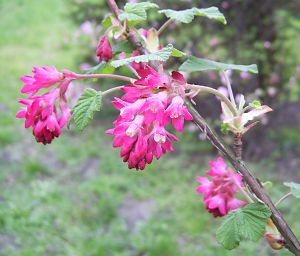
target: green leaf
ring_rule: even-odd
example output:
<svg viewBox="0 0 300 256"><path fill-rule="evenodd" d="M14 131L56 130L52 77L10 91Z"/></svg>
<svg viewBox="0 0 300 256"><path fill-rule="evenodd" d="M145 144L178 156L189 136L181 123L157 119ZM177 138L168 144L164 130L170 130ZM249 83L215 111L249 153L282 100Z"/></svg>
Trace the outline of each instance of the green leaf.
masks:
<svg viewBox="0 0 300 256"><path fill-rule="evenodd" d="M151 8L159 8L159 6L153 3L149 2L141 2L139 3L126 3L126 5L124 7L124 12L121 13L118 18L122 21L126 20L131 21L143 21L147 19L147 15L146 11Z"/></svg>
<svg viewBox="0 0 300 256"><path fill-rule="evenodd" d="M224 15L221 13L217 7L211 7L207 8L203 8L201 9L195 8L193 8L196 16L204 16L210 19L213 19L223 23L224 24L228 23L227 22Z"/></svg>
<svg viewBox="0 0 300 256"><path fill-rule="evenodd" d="M171 55L173 50L173 46L172 44L168 44L166 47L159 51L149 54L136 56L123 59L117 60L111 62L111 65L116 68L125 65L132 63L130 62L135 62L139 63L140 62L159 61L166 61Z"/></svg>
<svg viewBox="0 0 300 256"><path fill-rule="evenodd" d="M221 71L230 70L236 70L254 73L258 73L257 67L255 64L249 65L243 65L227 64L219 62L209 60L192 56L182 64L179 68L180 71L192 72L196 71L217 70Z"/></svg>
<svg viewBox="0 0 300 256"><path fill-rule="evenodd" d="M294 197L299 198L300 198L300 184L292 182L286 182L283 184L291 189L291 193L292 193Z"/></svg>
<svg viewBox="0 0 300 256"><path fill-rule="evenodd" d="M91 88L87 88L80 97L77 103L73 109L72 110L72 118L74 121L78 129L83 130L93 118L94 112L96 111L100 111L100 110L102 103L102 92L99 91L99 92Z"/></svg>
<svg viewBox="0 0 300 256"><path fill-rule="evenodd" d="M264 233L267 220L271 215L271 211L266 205L259 203L252 203L247 205L236 210L230 212L221 226L217 231L216 235L219 242L225 248L229 250L236 248L243 239L247 239L253 241L259 240Z"/></svg>
<svg viewBox="0 0 300 256"><path fill-rule="evenodd" d="M183 52L175 48L173 48L171 56L176 57L182 57L187 55Z"/></svg>
<svg viewBox="0 0 300 256"><path fill-rule="evenodd" d="M261 109L262 106L261 105L260 101L256 100L253 100L250 104L249 102L249 106L254 108L257 109Z"/></svg>
<svg viewBox="0 0 300 256"><path fill-rule="evenodd" d="M105 74L113 74L114 72L114 68L108 63L104 61L101 62L97 65L92 67L85 72L88 74L100 73Z"/></svg>
<svg viewBox="0 0 300 256"><path fill-rule="evenodd" d="M112 48L113 53L115 54L123 52L130 53L132 52L133 48L129 42L127 41L123 41L113 45Z"/></svg>
<svg viewBox="0 0 300 256"><path fill-rule="evenodd" d="M178 11L169 9L167 9L159 11L159 13L163 13L164 14L169 18L184 23L188 23L192 22L195 16L204 16L208 18L216 20L226 24L226 20L224 16L219 10L217 7L204 8L200 9L194 7L194 8L183 10Z"/></svg>
<svg viewBox="0 0 300 256"><path fill-rule="evenodd" d="M102 29L106 29L110 27L110 25L111 27L113 23L112 22L113 17L110 15L106 15L108 16L105 16L101 23Z"/></svg>
<svg viewBox="0 0 300 256"><path fill-rule="evenodd" d="M229 124L227 123L222 123L221 126L221 132L225 135L227 135L230 129Z"/></svg>

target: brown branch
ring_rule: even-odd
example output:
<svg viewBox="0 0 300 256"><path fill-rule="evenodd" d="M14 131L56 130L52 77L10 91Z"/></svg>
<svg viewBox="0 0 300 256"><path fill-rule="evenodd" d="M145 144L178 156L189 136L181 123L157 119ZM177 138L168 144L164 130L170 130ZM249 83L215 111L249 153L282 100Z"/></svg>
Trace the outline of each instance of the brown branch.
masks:
<svg viewBox="0 0 300 256"><path fill-rule="evenodd" d="M145 49L142 45L141 43L136 36L134 31L127 28L126 31L126 36L128 41L141 53L146 54L146 50ZM115 0L107 0L107 2L111 10L116 17L117 19L121 12L116 3Z"/></svg>
<svg viewBox="0 0 300 256"><path fill-rule="evenodd" d="M236 133L234 134L234 138L233 147L235 156L237 160L242 160L242 135L240 133Z"/></svg>
<svg viewBox="0 0 300 256"><path fill-rule="evenodd" d="M244 180L251 190L251 191L257 198L265 203L269 207L272 212L272 216L271 217L274 223L284 238L286 243L286 248L291 252L296 255L300 255L300 246L299 242L287 223L282 216L261 184L251 173L242 161L235 156L232 152L222 141L219 137L209 126L199 113L195 109L190 102L186 102L189 110L193 116L195 124L199 127L200 130L206 133L208 139L214 147L218 149L231 163L236 170L237 171L242 174ZM146 52L142 45L136 36L134 31L128 29L127 34L127 38L130 43L138 50L143 53ZM116 17L121 13L115 1L113 0L107 0L108 5Z"/></svg>

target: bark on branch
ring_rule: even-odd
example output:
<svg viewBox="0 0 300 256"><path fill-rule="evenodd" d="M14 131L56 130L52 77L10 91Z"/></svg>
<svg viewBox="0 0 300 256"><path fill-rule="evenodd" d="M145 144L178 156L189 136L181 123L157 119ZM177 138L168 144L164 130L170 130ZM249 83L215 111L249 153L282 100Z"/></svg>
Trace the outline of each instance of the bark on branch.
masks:
<svg viewBox="0 0 300 256"><path fill-rule="evenodd" d="M240 155L235 156L231 150L225 145L219 137L210 127L206 122L204 118L200 115L190 102L187 103L188 108L194 119L195 124L198 126L201 131L206 133L207 138L214 147L219 151L229 160L236 171L240 173L243 177L244 182L247 184L251 191L257 198L263 202L269 207L272 212L272 216L271 217L274 223L284 238L286 243L286 248L291 252L296 255L300 255L300 245L298 240L293 232L281 214L275 206L271 199L261 184L258 179L255 178L240 158ZM146 52L142 45L139 41L133 30L127 29L127 38L130 43L138 50L143 53ZM116 0L106 0L109 6L114 15L118 18L120 11L115 1Z"/></svg>

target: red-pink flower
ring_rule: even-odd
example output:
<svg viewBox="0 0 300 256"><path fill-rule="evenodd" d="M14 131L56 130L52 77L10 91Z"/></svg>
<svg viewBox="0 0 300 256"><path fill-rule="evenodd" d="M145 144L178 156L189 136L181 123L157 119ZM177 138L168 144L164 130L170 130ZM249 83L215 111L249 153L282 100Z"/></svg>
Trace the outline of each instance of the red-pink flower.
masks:
<svg viewBox="0 0 300 256"><path fill-rule="evenodd" d="M145 65L143 68L135 70L137 71L137 73L142 77L133 84L140 86L140 85L149 87L150 88L164 88L170 83L170 79L167 75L159 73L148 65Z"/></svg>
<svg viewBox="0 0 300 256"><path fill-rule="evenodd" d="M207 175L213 179L211 181L206 177L196 176L197 180L201 185L197 188L196 192L204 195L204 202L206 205L206 209L216 217L220 217L228 214L229 211L239 208L247 203L235 197L239 189L239 188L243 188L242 177L240 174L233 172L231 168L226 169L226 165L223 159L220 157L215 161L211 160L210 163L211 169L207 171Z"/></svg>
<svg viewBox="0 0 300 256"><path fill-rule="evenodd" d="M114 135L113 146L122 148L120 154L124 162L128 162L128 167L143 170L146 164L150 164L155 156L158 160L165 152L173 150L170 139L177 140L175 136L165 130L161 123L155 117L160 113L164 114L164 97L160 94L155 94L151 97L146 99L139 99L133 103L129 103L117 98L113 102L115 107L120 110L120 115L114 123L115 128L108 130L106 134ZM163 108L158 112L155 111L160 108Z"/></svg>
<svg viewBox="0 0 300 256"><path fill-rule="evenodd" d="M171 118L172 122L172 123L174 127L177 131L182 132L184 124L184 120L192 120L193 118L191 114L188 111L186 107L185 105L184 107L184 102L183 98L179 96L175 96L172 100L171 104L169 106L165 111L166 118L165 119L167 124Z"/></svg>
<svg viewBox="0 0 300 256"><path fill-rule="evenodd" d="M108 40L107 36L105 34L100 40L98 45L97 47L96 54L99 58L99 61L103 61L107 62L108 61L112 58L113 54L112 49Z"/></svg>
<svg viewBox="0 0 300 256"><path fill-rule="evenodd" d="M54 137L59 137L61 130L71 118L70 111L66 104L66 102L62 100L59 103L60 114L55 105L56 100L60 97L60 90L56 88L46 93L39 96L31 96L27 99L19 99L19 102L25 106L16 114L16 118L25 118L25 128L32 127L33 134L35 137L37 142L42 142L43 144L47 144L51 143Z"/></svg>
<svg viewBox="0 0 300 256"><path fill-rule="evenodd" d="M27 94L31 94L35 93L41 89L42 88L46 88L50 87L55 84L62 81L64 77L63 73L56 71L58 70L54 67L42 66L44 67L34 67L32 71L33 72L33 76L23 76L20 78L22 82L26 83L25 84L21 90L21 92Z"/></svg>
<svg viewBox="0 0 300 256"><path fill-rule="evenodd" d="M19 103L25 106L16 114L16 118L25 118L25 128L32 127L32 132L35 137L37 142L41 142L45 144L51 143L54 137L58 137L61 133L61 129L70 121L71 117L70 110L67 104L65 94L70 82L76 78L76 74L70 71L66 70L63 72L58 72L55 67L47 67L45 66L40 68L33 68L33 76L24 76L20 78L25 84L21 91L23 93L30 93L31 95L26 99L19 99ZM48 92L41 95L35 95L41 88L48 88L56 84L57 83L59 84ZM57 100L58 102L56 107Z"/></svg>
<svg viewBox="0 0 300 256"><path fill-rule="evenodd" d="M114 106L120 110L120 115L114 123L114 128L107 131L108 134L115 136L113 143L113 147L121 147L121 156L124 162L128 162L128 167L143 170L147 164L152 162L154 157L158 159L167 152L173 150L172 145L172 140L177 141L176 137L167 131L165 126L169 123L170 118L174 119L173 124L178 131L182 131L184 119L191 120L191 116L186 108L183 104L184 91L183 86L186 82L182 75L178 72L173 72L171 76L163 74L144 64L145 65L135 65L137 73L141 76L134 84L126 85L122 89L125 93L121 99L116 98L113 102Z"/></svg>

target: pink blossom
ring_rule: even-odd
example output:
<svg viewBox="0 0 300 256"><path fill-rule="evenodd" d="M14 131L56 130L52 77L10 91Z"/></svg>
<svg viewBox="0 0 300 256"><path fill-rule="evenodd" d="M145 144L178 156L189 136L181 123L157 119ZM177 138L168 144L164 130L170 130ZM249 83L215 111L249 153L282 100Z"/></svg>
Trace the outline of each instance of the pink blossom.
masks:
<svg viewBox="0 0 300 256"><path fill-rule="evenodd" d="M239 200L236 196L240 186L243 188L242 177L239 173L234 173L229 167L227 170L224 160L220 157L215 161L211 160L210 163L211 169L207 171L207 175L213 178L210 180L206 177L196 176L197 180L201 185L197 187L196 192L204 195L204 202L206 206L206 209L216 217L220 217L228 214L229 211L239 208L241 206L246 205L246 202Z"/></svg>
<svg viewBox="0 0 300 256"><path fill-rule="evenodd" d="M94 31L93 27L93 23L91 21L87 20L88 21L84 21L80 26L81 31L85 34L89 35L93 35Z"/></svg>
<svg viewBox="0 0 300 256"><path fill-rule="evenodd" d="M268 87L267 90L267 94L271 97L275 97L277 93L277 89L276 88L271 86L272 87Z"/></svg>
<svg viewBox="0 0 300 256"><path fill-rule="evenodd" d="M37 68L39 67L34 67L32 71L33 72L33 76L23 76L20 78L22 82L26 83L25 84L21 90L21 92L27 94L31 94L35 93L41 89L50 87L55 84L62 81L64 79L64 75L60 72L59 73L55 67L42 66L44 67Z"/></svg>
<svg viewBox="0 0 300 256"><path fill-rule="evenodd" d="M116 147L121 147L120 155L123 159L124 162L128 162L128 168L134 168L142 170L145 168L146 164L150 164L155 156L158 160L165 152L174 150L172 149L170 138L176 141L176 137L168 132L162 127L156 121L152 123L151 127L147 126L144 121L144 116L141 114L137 114L132 121L128 121L121 116L114 122L115 128L108 130L106 134L114 135L113 146Z"/></svg>
<svg viewBox="0 0 300 256"><path fill-rule="evenodd" d="M229 96L228 90L227 87L223 86L221 86L217 88L217 90L227 97Z"/></svg>
<svg viewBox="0 0 300 256"><path fill-rule="evenodd" d="M213 38L209 41L209 45L212 47L216 47L220 44L220 40L217 38Z"/></svg>
<svg viewBox="0 0 300 256"><path fill-rule="evenodd" d="M32 127L32 130L37 142L41 142L45 144L51 143L54 137L59 137L62 128L70 121L71 117L70 111L67 105L65 94L69 85L72 80L76 79L76 74L67 70L59 73L55 67L47 67L45 66L40 68L33 68L33 76L24 76L20 79L26 84L22 89L22 93L30 93L31 95L26 99L19 99L19 103L23 104L23 108L16 114L16 118L25 118L25 128ZM35 95L41 89L50 87L58 83L56 87L48 92L41 95ZM57 108L56 105L57 100L58 101Z"/></svg>
<svg viewBox="0 0 300 256"><path fill-rule="evenodd" d="M146 86L152 88L165 88L170 81L169 79L170 79L168 75L158 73L157 71L150 67L151 66L146 65L144 68L136 70L141 77L141 78L134 83L136 85L141 85Z"/></svg>
<svg viewBox="0 0 300 256"><path fill-rule="evenodd" d="M96 51L96 55L99 57L99 61L103 61L107 62L108 61L112 58L113 54L112 49L108 40L107 36L104 36L101 38Z"/></svg>
<svg viewBox="0 0 300 256"><path fill-rule="evenodd" d="M183 130L184 120L191 120L192 117L185 106L182 98L184 95L184 88L183 86L186 82L183 76L178 72L173 72L171 76L165 74L161 74L147 65L137 66L136 70L140 77L134 84L126 85L122 89L125 93L121 99L115 98L113 102L114 106L120 110L120 115L114 122L114 128L107 131L107 133L114 136L113 147L121 147L120 154L124 162L128 162L128 167L143 170L147 164L150 164L154 158L158 159L167 152L173 150L172 145L172 140L177 141L176 137L166 130L166 126L171 120L174 127L180 132Z"/></svg>
<svg viewBox="0 0 300 256"><path fill-rule="evenodd" d="M153 95L147 98L147 99L140 111L144 113L145 119L145 125L149 125L156 120L157 121L161 124L164 122L164 112L167 105L168 95L164 92L160 92L158 93Z"/></svg>
<svg viewBox="0 0 300 256"><path fill-rule="evenodd" d="M25 118L25 128L32 127L33 134L35 137L37 142L42 142L43 144L47 144L51 143L54 137L59 137L61 130L71 118L70 111L63 99L59 103L60 114L59 115L55 103L60 95L60 90L56 88L46 93L39 96L34 95L29 97L28 99L19 99L19 102L25 106L16 114L16 118Z"/></svg>
<svg viewBox="0 0 300 256"><path fill-rule="evenodd" d="M166 116L165 120L166 118L167 124L171 118L172 122L172 123L174 127L177 131L182 132L184 124L184 120L192 120L193 118L184 105L184 102L181 96L175 96L172 100L171 104L168 107L165 111Z"/></svg>
<svg viewBox="0 0 300 256"><path fill-rule="evenodd" d="M265 41L264 43L264 47L267 49L269 49L271 46L271 42L269 41Z"/></svg>
<svg viewBox="0 0 300 256"><path fill-rule="evenodd" d="M139 99L132 103L127 102L117 98L113 102L115 107L120 110L120 115L114 123L115 128L108 130L107 133L115 136L113 143L113 147L121 147L121 151L120 154L124 162L128 162L128 167L143 170L148 162L149 165L155 156L158 160L165 152L173 150L170 139L177 140L175 136L166 131L159 120L163 120L163 115L167 102L167 96L162 92L145 99Z"/></svg>
<svg viewBox="0 0 300 256"><path fill-rule="evenodd" d="M171 79L170 81L170 77L164 74L161 74L149 66L144 64L142 66L135 63L132 63L136 69L136 71L140 76L141 78L134 82L134 84L130 84L123 87L122 89L125 93L125 95L121 98L124 100L131 102L133 102L140 98L144 98L149 97L153 94L155 90L160 89L166 89L167 85L170 85Z"/></svg>
<svg viewBox="0 0 300 256"><path fill-rule="evenodd" d="M251 74L248 72L243 71L240 73L240 77L245 80L249 80L251 78Z"/></svg>
<svg viewBox="0 0 300 256"><path fill-rule="evenodd" d="M225 9L228 9L230 6L228 2L227 1L223 1L221 4L221 7Z"/></svg>

